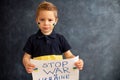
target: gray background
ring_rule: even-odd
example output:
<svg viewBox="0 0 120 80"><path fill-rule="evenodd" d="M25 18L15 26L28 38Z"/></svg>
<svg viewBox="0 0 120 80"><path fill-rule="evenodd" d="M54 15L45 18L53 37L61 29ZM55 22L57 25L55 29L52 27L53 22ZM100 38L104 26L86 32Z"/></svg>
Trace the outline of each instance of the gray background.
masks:
<svg viewBox="0 0 120 80"><path fill-rule="evenodd" d="M85 62L84 69L83 71L80 71L80 80L120 80L120 61L120 57L119 59L120 53L120 0L47 0L51 2L52 2L58 7L59 11L59 21L55 28L57 32L58 32L64 35L72 47L72 51L75 55L79 55L84 61ZM37 26L35 22L35 12L39 2L44 1L42 0L1 0L0 3L0 68L0 80L31 80L31 75L27 74L22 64L22 59L23 53L22 49L27 39L30 35L34 33L38 30Z"/></svg>

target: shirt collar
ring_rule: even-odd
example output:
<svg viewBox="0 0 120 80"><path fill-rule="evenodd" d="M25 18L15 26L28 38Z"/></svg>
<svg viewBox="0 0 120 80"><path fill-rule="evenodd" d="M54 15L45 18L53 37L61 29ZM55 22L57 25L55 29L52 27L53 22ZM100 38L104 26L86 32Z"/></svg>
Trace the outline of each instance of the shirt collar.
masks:
<svg viewBox="0 0 120 80"><path fill-rule="evenodd" d="M37 38L41 39L42 38L46 37L54 39L55 37L56 39L56 34L54 30L52 32L50 35L45 35L40 31L42 30L38 30L38 32L36 34Z"/></svg>

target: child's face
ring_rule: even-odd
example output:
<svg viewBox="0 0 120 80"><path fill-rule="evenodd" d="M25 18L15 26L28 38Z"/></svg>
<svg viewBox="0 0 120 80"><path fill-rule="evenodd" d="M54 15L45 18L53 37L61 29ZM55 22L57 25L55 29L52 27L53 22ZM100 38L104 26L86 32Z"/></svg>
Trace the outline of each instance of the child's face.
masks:
<svg viewBox="0 0 120 80"><path fill-rule="evenodd" d="M36 21L37 21L37 24L39 22L40 23L39 26L40 29L43 34L47 35L51 34L52 30L53 32L54 26L55 25L52 25L57 23L57 19L56 19L54 11L41 10L39 13L38 17Z"/></svg>

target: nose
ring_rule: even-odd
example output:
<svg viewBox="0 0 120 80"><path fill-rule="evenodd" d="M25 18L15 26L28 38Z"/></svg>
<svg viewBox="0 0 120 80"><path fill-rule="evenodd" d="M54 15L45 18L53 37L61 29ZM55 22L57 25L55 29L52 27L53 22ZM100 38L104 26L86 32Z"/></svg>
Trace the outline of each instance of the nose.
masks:
<svg viewBox="0 0 120 80"><path fill-rule="evenodd" d="M44 23L44 25L48 25L50 23L46 20Z"/></svg>

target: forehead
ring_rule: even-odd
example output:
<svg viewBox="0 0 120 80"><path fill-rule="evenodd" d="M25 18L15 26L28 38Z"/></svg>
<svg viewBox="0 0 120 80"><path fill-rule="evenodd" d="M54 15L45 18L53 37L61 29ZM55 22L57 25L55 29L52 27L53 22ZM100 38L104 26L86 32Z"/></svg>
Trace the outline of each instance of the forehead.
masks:
<svg viewBox="0 0 120 80"><path fill-rule="evenodd" d="M40 13L39 14L38 17L41 18L55 18L55 12L53 11L42 10L38 12Z"/></svg>

